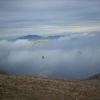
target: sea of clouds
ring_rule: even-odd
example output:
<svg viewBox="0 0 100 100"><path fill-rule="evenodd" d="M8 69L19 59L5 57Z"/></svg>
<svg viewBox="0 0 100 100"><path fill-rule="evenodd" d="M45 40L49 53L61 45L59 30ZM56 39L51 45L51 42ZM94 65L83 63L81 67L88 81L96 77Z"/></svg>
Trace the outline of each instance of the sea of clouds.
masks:
<svg viewBox="0 0 100 100"><path fill-rule="evenodd" d="M56 78L75 79L84 79L91 75L98 73L100 73L100 35L95 33L85 33L77 34L79 33L75 34L66 35L66 36L58 38L59 39L53 39L49 40L52 42L52 47L50 44L46 43L39 43L35 44L32 48L31 46L34 41L23 40L11 41L4 40L0 40L0 69L8 72L14 74L26 75L30 75L42 77ZM81 54L76 52L80 51L81 53ZM42 56L44 56L44 59L42 59Z"/></svg>

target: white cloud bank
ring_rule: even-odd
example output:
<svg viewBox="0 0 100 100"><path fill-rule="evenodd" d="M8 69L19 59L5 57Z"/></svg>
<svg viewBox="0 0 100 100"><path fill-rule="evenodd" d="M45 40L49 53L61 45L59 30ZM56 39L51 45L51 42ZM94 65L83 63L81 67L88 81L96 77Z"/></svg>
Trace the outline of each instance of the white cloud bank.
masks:
<svg viewBox="0 0 100 100"><path fill-rule="evenodd" d="M40 76L62 78L77 79L77 77L85 78L83 77L92 74L99 73L100 71L100 40L96 34L92 34L92 38L90 33L84 33L82 34L76 34L68 36L61 38L60 38L57 40L50 40L53 42L53 46L47 46L46 44L42 43L33 48L31 48L32 41L24 40L20 40L13 42L11 42L3 40L0 41L0 69L3 69L9 72L17 74L34 75ZM76 53L79 49L81 52L81 54L80 55ZM44 56L44 59L42 59L42 56ZM68 41L67 37L70 39ZM58 41L62 39L63 41Z"/></svg>

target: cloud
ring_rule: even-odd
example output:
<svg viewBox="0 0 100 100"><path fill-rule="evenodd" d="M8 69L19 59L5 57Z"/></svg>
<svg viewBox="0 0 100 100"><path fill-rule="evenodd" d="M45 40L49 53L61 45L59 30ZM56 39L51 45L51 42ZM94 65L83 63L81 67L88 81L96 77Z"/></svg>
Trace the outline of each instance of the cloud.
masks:
<svg viewBox="0 0 100 100"><path fill-rule="evenodd" d="M23 63L27 61L28 61L29 57L30 59L29 55L30 56L28 51L19 51L21 52L17 51L19 52L14 51L16 52L11 52L9 56L8 55L8 59L9 63L22 63L23 61Z"/></svg>
<svg viewBox="0 0 100 100"><path fill-rule="evenodd" d="M87 33L82 33L84 34L73 34L69 36L69 40L59 41L59 39L57 40L51 40L53 44L52 46L49 45L44 43L36 44L35 47L31 48L32 41L24 40L20 40L12 42L7 41L3 40L0 41L0 69L2 69L14 74L34 75L38 76L47 77L58 78L77 79L77 77L84 78L84 76L86 77L91 74L99 73L100 71L100 44L100 40L98 36L98 34L93 33L91 38L91 34ZM79 55L78 56L77 51L81 51L81 54ZM42 56L44 56L44 59L42 59ZM62 37L65 38L67 37Z"/></svg>
<svg viewBox="0 0 100 100"><path fill-rule="evenodd" d="M72 34L62 37L61 37L57 40L62 41L64 41L76 38L77 39L84 38L95 37L97 35L93 33L79 33L77 34Z"/></svg>

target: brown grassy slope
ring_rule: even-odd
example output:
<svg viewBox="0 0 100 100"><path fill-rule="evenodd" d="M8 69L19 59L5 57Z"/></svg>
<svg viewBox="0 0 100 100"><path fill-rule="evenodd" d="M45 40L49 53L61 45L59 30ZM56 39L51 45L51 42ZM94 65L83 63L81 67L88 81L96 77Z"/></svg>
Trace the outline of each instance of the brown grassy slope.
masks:
<svg viewBox="0 0 100 100"><path fill-rule="evenodd" d="M20 76L14 75L0 74L0 100L100 100L100 80L83 80L85 81L79 80L70 80L52 79L40 78L29 76Z"/></svg>

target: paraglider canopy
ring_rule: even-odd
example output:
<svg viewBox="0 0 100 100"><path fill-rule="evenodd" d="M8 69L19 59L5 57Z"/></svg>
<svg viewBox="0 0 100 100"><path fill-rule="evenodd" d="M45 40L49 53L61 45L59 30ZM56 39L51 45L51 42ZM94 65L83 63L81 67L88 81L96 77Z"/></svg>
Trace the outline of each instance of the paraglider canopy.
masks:
<svg viewBox="0 0 100 100"><path fill-rule="evenodd" d="M79 54L81 54L81 51L76 52Z"/></svg>
<svg viewBox="0 0 100 100"><path fill-rule="evenodd" d="M34 43L33 41L32 48L36 43L41 42L46 42L50 44L51 46L52 44L52 42L48 40L36 40Z"/></svg>

